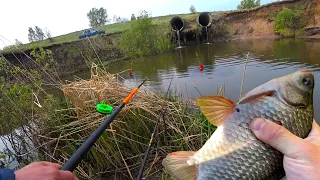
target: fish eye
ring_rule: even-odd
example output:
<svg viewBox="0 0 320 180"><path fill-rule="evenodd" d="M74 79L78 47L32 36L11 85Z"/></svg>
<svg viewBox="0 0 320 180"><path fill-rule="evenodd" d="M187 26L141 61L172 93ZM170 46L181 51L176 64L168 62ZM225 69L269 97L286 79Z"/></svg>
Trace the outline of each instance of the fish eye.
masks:
<svg viewBox="0 0 320 180"><path fill-rule="evenodd" d="M304 78L303 79L303 84L308 87L312 87L313 85L313 83L311 79L307 77L306 77Z"/></svg>

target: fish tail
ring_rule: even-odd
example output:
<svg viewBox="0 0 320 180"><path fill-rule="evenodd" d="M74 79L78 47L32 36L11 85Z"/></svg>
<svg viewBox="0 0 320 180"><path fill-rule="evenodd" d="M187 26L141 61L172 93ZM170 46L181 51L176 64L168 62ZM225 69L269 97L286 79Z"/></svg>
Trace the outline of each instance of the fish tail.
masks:
<svg viewBox="0 0 320 180"><path fill-rule="evenodd" d="M162 164L165 168L166 172L170 174L174 179L179 180L195 180L196 178L196 166L194 162L192 162L191 157L196 153L193 151L177 151L179 152L174 152L167 155L165 159L162 162Z"/></svg>

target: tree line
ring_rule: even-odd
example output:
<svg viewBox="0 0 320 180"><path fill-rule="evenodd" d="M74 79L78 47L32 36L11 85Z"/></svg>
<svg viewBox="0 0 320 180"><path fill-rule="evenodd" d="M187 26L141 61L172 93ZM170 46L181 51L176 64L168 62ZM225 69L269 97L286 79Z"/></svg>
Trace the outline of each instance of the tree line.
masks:
<svg viewBox="0 0 320 180"><path fill-rule="evenodd" d="M33 27L35 28L29 27L28 30L28 38L29 42L32 42L41 41L45 39L50 39L48 40L53 41L51 34L49 30L50 29L45 28L44 30L37 26Z"/></svg>
<svg viewBox="0 0 320 180"><path fill-rule="evenodd" d="M108 18L108 14L106 9L101 7L102 8L93 8L87 13L87 17L89 21L89 26L92 27L97 27L101 26L106 25L106 24L111 22L111 19ZM126 22L130 20L127 18L115 15L114 15L112 20L113 20L114 23ZM130 19L131 20L136 20L136 18L134 14L133 13Z"/></svg>
<svg viewBox="0 0 320 180"><path fill-rule="evenodd" d="M111 22L111 19L108 18L107 10L106 9L101 7L102 8L93 8L87 13L87 17L89 21L89 26L92 27L96 27L106 25L106 24ZM51 37L51 34L48 28L43 29L37 26L33 27L35 28L29 27L28 30L28 38L29 42L34 42L41 41L47 39L51 41L55 40ZM117 23L129 21L129 19L127 18L114 15L113 20L114 23ZM16 39L15 45L21 45L22 43L18 40ZM135 20L136 18L134 14L132 14L131 19L131 20Z"/></svg>

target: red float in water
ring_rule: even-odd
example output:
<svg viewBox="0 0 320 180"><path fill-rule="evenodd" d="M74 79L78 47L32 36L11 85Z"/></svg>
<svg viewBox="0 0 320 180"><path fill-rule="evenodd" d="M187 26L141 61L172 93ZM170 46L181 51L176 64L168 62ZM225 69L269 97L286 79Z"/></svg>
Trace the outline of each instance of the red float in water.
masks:
<svg viewBox="0 0 320 180"><path fill-rule="evenodd" d="M131 70L130 72L130 76L133 76L133 74Z"/></svg>
<svg viewBox="0 0 320 180"><path fill-rule="evenodd" d="M204 69L203 64L200 64L199 68L200 66L200 70L203 70Z"/></svg>

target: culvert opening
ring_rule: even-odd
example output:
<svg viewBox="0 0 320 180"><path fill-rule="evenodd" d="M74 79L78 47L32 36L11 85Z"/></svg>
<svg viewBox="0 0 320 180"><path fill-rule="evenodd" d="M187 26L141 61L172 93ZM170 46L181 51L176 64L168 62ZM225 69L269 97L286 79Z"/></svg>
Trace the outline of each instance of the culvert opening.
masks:
<svg viewBox="0 0 320 180"><path fill-rule="evenodd" d="M198 17L198 22L200 26L210 26L212 22L212 18L210 13L206 12L201 13Z"/></svg>
<svg viewBox="0 0 320 180"><path fill-rule="evenodd" d="M173 31L182 31L184 27L184 21L182 20L183 19L177 16L176 16L174 17L170 20L170 24L172 28Z"/></svg>

